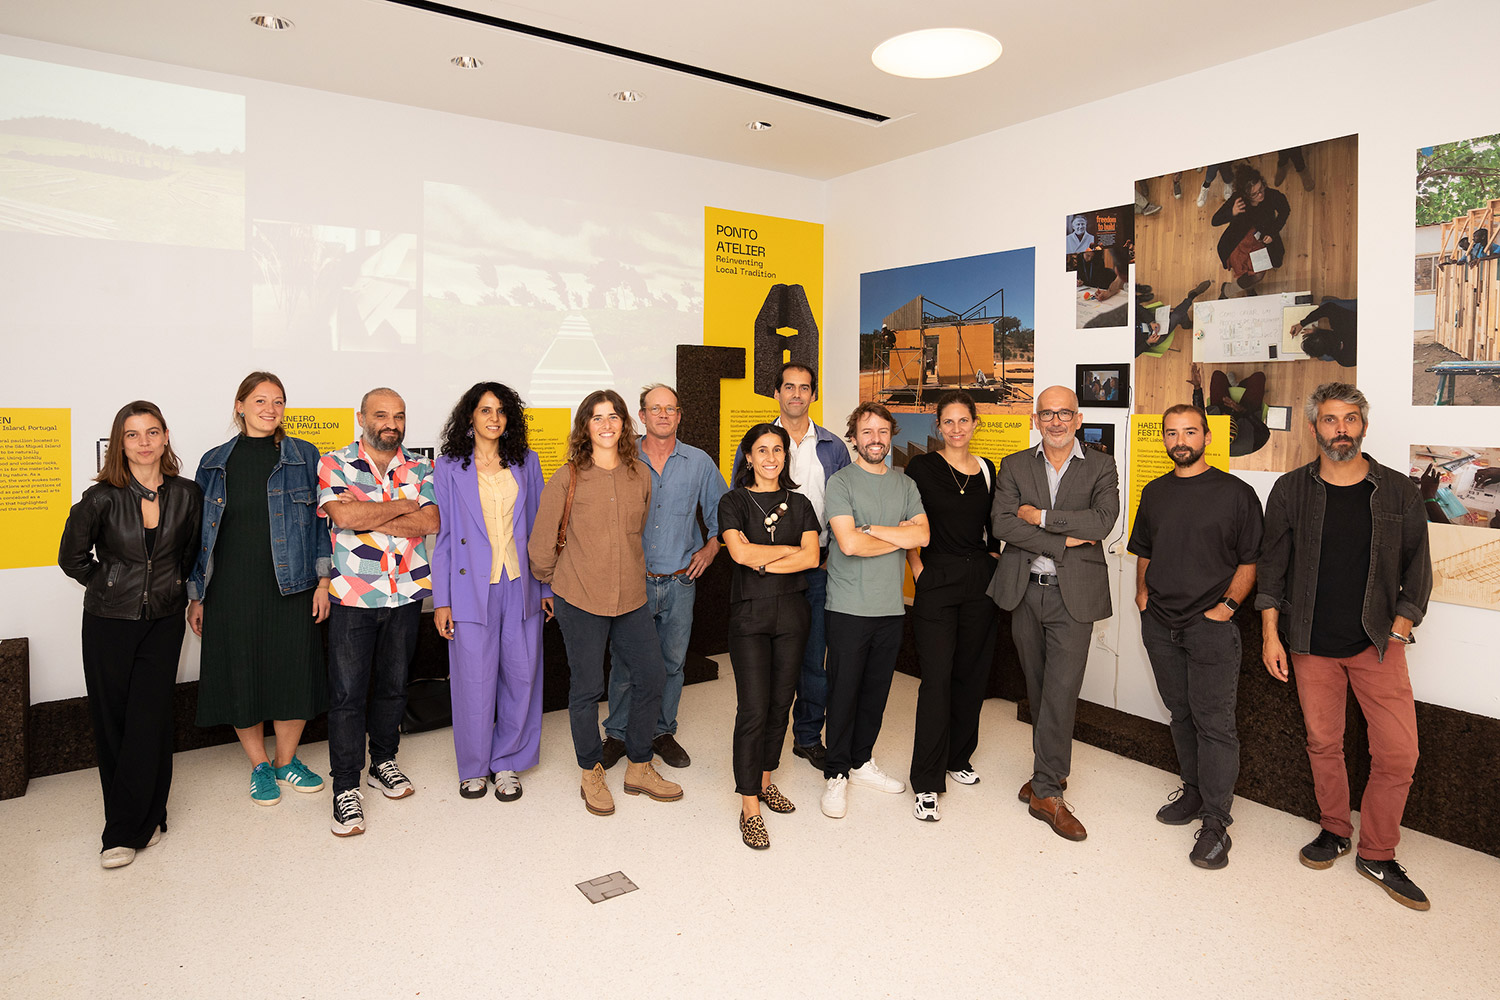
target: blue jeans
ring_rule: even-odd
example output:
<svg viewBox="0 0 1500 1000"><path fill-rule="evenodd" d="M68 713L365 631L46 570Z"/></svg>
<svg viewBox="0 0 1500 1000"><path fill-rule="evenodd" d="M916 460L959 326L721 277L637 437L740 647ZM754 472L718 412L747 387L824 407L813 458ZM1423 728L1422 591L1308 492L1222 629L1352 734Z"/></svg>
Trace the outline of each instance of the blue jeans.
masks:
<svg viewBox="0 0 1500 1000"><path fill-rule="evenodd" d="M797 688L797 696L792 715L793 740L795 745L805 747L821 743L826 712L827 694L827 678L825 669L826 639L825 610L827 574L825 569L817 568L804 572L807 588L805 595L810 608L810 625Z"/></svg>
<svg viewBox="0 0 1500 1000"><path fill-rule="evenodd" d="M658 717L653 735L675 734L678 727L677 714L684 682L684 664L691 635L697 583L683 574L669 577L646 577L647 608L653 619L666 671ZM620 656L611 642L612 665L608 685L609 714L603 723L606 735L623 740L629 726L631 677L626 658Z"/></svg>
<svg viewBox="0 0 1500 1000"><path fill-rule="evenodd" d="M568 603L561 595L554 595L554 611L565 641L570 672L569 691L570 724L578 765L587 771L603 759L598 716L598 700L604 692L603 659L606 643L610 646L616 669L623 664L630 675L630 721L624 737L628 759L636 763L651 762L653 751L651 743L655 718L659 711L664 672L659 641L651 619L649 604L615 617L595 615Z"/></svg>
<svg viewBox="0 0 1500 1000"><path fill-rule="evenodd" d="M411 602L397 607L374 609L331 605L329 622L329 673L330 705L328 713L329 755L334 794L357 787L364 764L367 733L371 766L394 759L399 745L399 727L405 708L409 666L416 648L421 612L421 602Z"/></svg>

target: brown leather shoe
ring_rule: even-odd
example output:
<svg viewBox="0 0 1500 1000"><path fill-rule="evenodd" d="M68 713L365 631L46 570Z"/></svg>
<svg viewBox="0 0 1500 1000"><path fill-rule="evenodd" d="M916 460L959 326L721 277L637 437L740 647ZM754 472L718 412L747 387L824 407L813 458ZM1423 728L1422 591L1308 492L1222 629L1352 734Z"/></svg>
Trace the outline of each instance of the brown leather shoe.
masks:
<svg viewBox="0 0 1500 1000"><path fill-rule="evenodd" d="M1032 797L1032 791L1031 782L1029 780L1021 786L1018 795L1018 800L1025 804L1029 804ZM1066 791L1067 785L1067 779L1061 780L1061 788Z"/></svg>
<svg viewBox="0 0 1500 1000"><path fill-rule="evenodd" d="M660 757L665 764L674 768L684 768L690 766L691 758L670 733L664 733L656 735L652 742L653 752Z"/></svg>
<svg viewBox="0 0 1500 1000"><path fill-rule="evenodd" d="M606 771L612 768L626 753L626 747L623 741L615 737L606 735L602 742L602 765Z"/></svg>
<svg viewBox="0 0 1500 1000"><path fill-rule="evenodd" d="M1073 814L1061 796L1054 796L1039 798L1033 795L1030 800L1028 811L1034 817L1047 823L1059 836L1072 841L1083 841L1087 835L1086 830Z"/></svg>
<svg viewBox="0 0 1500 1000"><path fill-rule="evenodd" d="M611 815L615 810L613 799L605 781L605 770L599 763L591 769L582 771L580 794L589 812L596 815Z"/></svg>
<svg viewBox="0 0 1500 1000"><path fill-rule="evenodd" d="M630 761L625 775L623 787L626 793L632 795L645 794L657 801L675 801L682 798L683 791L680 785L662 778L650 762L637 763Z"/></svg>

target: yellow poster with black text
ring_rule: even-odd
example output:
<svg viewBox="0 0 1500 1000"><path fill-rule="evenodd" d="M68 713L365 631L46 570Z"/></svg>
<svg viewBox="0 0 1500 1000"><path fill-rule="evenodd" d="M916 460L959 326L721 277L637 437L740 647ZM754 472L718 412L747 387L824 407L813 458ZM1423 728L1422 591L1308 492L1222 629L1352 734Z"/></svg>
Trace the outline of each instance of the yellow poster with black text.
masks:
<svg viewBox="0 0 1500 1000"><path fill-rule="evenodd" d="M0 408L0 464L6 471L0 479L0 527L6 543L0 547L0 569L56 565L62 531L72 504L70 408Z"/></svg>
<svg viewBox="0 0 1500 1000"><path fill-rule="evenodd" d="M742 348L746 352L742 377L725 377L720 381L719 452L721 471L730 480L733 456L745 431L756 423L775 419L779 411L774 395L777 374L786 361L802 361L819 374L819 394L821 398L823 277L823 225L709 207L705 209L704 344L710 346ZM823 423L820 397L810 408L811 420Z"/></svg>

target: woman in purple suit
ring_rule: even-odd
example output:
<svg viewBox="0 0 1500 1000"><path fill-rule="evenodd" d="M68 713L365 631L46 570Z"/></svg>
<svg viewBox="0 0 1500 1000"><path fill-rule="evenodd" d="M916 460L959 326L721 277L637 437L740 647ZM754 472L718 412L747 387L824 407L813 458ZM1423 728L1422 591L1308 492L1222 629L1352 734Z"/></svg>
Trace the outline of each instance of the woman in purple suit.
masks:
<svg viewBox="0 0 1500 1000"><path fill-rule="evenodd" d="M481 382L471 387L457 403L445 426L440 456L435 464L434 489L443 517L431 563L436 628L449 642L454 741L462 797L481 798L492 775L497 799L512 802L523 794L518 773L538 764L542 695L542 621L551 615L551 589L530 574L526 548L544 483L537 454L529 449L522 401L512 389L496 382Z"/></svg>

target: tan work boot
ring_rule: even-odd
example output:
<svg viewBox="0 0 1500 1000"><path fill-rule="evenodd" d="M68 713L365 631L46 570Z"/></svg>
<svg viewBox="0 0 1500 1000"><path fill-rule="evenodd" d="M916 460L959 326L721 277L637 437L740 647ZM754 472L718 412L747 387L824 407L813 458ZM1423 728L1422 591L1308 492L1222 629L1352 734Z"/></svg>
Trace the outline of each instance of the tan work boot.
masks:
<svg viewBox="0 0 1500 1000"><path fill-rule="evenodd" d="M597 764L591 769L582 771L580 794L589 812L596 815L611 815L615 810L614 802L605 780L605 772L601 764Z"/></svg>
<svg viewBox="0 0 1500 1000"><path fill-rule="evenodd" d="M651 762L636 763L630 762L624 780L624 792L632 795L645 794L657 801L675 801L682 798L683 792L679 784L666 780L657 773Z"/></svg>

